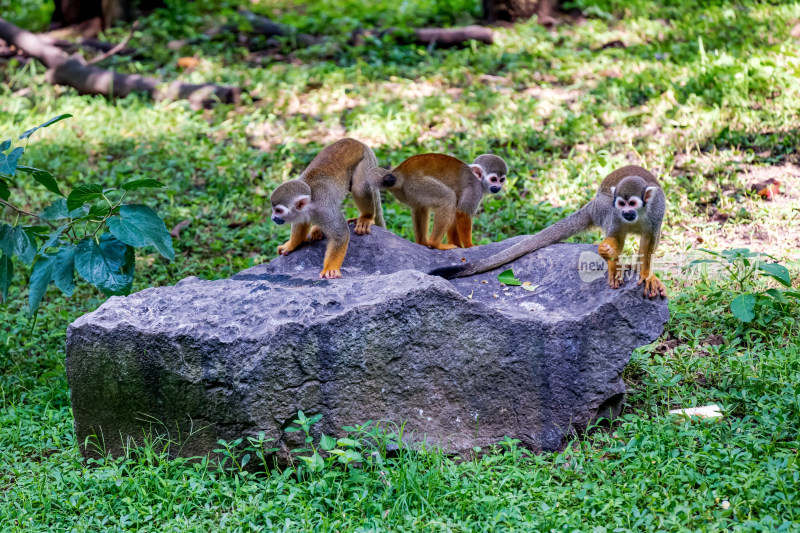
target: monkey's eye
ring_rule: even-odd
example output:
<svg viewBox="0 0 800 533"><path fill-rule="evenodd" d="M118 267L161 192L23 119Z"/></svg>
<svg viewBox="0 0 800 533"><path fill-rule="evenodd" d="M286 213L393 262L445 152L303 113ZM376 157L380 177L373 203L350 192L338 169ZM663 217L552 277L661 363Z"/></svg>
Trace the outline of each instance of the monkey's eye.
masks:
<svg viewBox="0 0 800 533"><path fill-rule="evenodd" d="M616 205L617 208L620 209L624 208L626 205L626 203L624 199L620 198L618 198L615 205Z"/></svg>
<svg viewBox="0 0 800 533"><path fill-rule="evenodd" d="M502 183L506 181L506 176L502 176L500 179L501 184Z"/></svg>

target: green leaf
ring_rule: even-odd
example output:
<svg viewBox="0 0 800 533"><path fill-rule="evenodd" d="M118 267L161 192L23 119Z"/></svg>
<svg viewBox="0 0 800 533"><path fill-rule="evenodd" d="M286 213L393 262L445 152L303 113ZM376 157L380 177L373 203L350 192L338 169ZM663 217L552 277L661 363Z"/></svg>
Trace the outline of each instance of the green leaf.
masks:
<svg viewBox="0 0 800 533"><path fill-rule="evenodd" d="M754 295L750 294L743 294L736 297L730 304L730 308L733 314L742 322L749 323L755 316L754 308L755 310L756 299Z"/></svg>
<svg viewBox="0 0 800 533"><path fill-rule="evenodd" d="M7 302L9 289L13 275L13 263L10 256L3 253L0 256L0 301Z"/></svg>
<svg viewBox="0 0 800 533"><path fill-rule="evenodd" d="M51 281L67 296L71 296L74 290L74 280L73 275L74 265L73 261L75 246L69 245L52 254L45 254L39 257L33 267L29 282L29 311L31 315L35 315L46 292L48 286Z"/></svg>
<svg viewBox="0 0 800 533"><path fill-rule="evenodd" d="M152 244L161 255L171 260L175 258L171 237L162 219L151 208L141 205L122 205L119 211L119 216L110 217L107 222L110 232L123 242L135 247L140 247Z"/></svg>
<svg viewBox="0 0 800 533"><path fill-rule="evenodd" d="M99 205L92 205L86 215L86 218L91 219L102 219L106 217L109 213L111 208L108 204L103 204Z"/></svg>
<svg viewBox="0 0 800 533"><path fill-rule="evenodd" d="M777 301L783 304L789 303L789 301L784 294L780 290L773 288L766 290L765 293Z"/></svg>
<svg viewBox="0 0 800 533"><path fill-rule="evenodd" d="M48 171L26 166L18 166L16 170L31 174L34 179L49 190L61 196L65 196L60 190L53 176Z"/></svg>
<svg viewBox="0 0 800 533"><path fill-rule="evenodd" d="M0 174L4 174L14 177L17 167L17 162L19 158L24 152L24 147L17 147L8 154L0 153Z"/></svg>
<svg viewBox="0 0 800 533"><path fill-rule="evenodd" d="M33 267L29 282L29 311L31 315L35 315L40 305L41 301L52 278L53 269L56 261L55 256L50 254L45 254L38 259Z"/></svg>
<svg viewBox="0 0 800 533"><path fill-rule="evenodd" d="M67 208L67 202L65 198L61 198L56 200L44 209L44 210L40 215L41 218L52 221L69 218L69 212Z"/></svg>
<svg viewBox="0 0 800 533"><path fill-rule="evenodd" d="M52 275L52 280L58 289L67 296L72 296L75 287L74 276L75 265L74 264L74 258L76 247L70 243L61 247L56 254L56 261Z"/></svg>
<svg viewBox="0 0 800 533"><path fill-rule="evenodd" d="M319 471L323 470L325 466L324 461L320 454L316 452L312 455L312 458L313 464L315 471Z"/></svg>
<svg viewBox="0 0 800 533"><path fill-rule="evenodd" d="M11 140L6 140L1 143L0 144L0 152L5 152L11 145Z"/></svg>
<svg viewBox="0 0 800 533"><path fill-rule="evenodd" d="M28 130L19 136L19 140L25 139L29 137L40 128L45 128L62 120L73 116L70 114L63 114L58 116L57 116L34 128Z"/></svg>
<svg viewBox="0 0 800 533"><path fill-rule="evenodd" d="M81 185L77 186L72 190L67 198L67 209L71 211L82 206L83 204L102 197L103 189L100 185L92 184L88 185Z"/></svg>
<svg viewBox="0 0 800 533"><path fill-rule="evenodd" d="M529 282L523 282L522 284L522 288L528 291L533 292L541 285L534 285Z"/></svg>
<svg viewBox="0 0 800 533"><path fill-rule="evenodd" d="M345 456L349 461L356 462L363 462L364 460L361 454L357 452L354 450L348 450L345 452Z"/></svg>
<svg viewBox="0 0 800 533"><path fill-rule="evenodd" d="M0 199L7 201L10 197L10 190L8 186L4 180L0 179Z"/></svg>
<svg viewBox="0 0 800 533"><path fill-rule="evenodd" d="M144 179L134 180L126 183L121 186L122 190L129 191L144 188L157 188L164 187L164 184L159 181L155 179L147 178L149 179Z"/></svg>
<svg viewBox="0 0 800 533"><path fill-rule="evenodd" d="M46 220L55 221L70 218L74 219L82 217L86 215L88 211L83 205L80 207L71 211L67 207L67 200L64 198L60 198L56 200L42 212L39 216Z"/></svg>
<svg viewBox="0 0 800 533"><path fill-rule="evenodd" d="M791 277L788 269L784 266L777 263L759 263L759 269L763 271L768 275L775 279L785 286L791 287Z"/></svg>
<svg viewBox="0 0 800 533"><path fill-rule="evenodd" d="M499 274L497 278L500 282L510 286L517 286L522 285L520 281L514 277L513 269L508 269Z"/></svg>
<svg viewBox="0 0 800 533"><path fill-rule="evenodd" d="M335 439L324 434L322 434L320 440L320 447L324 450L329 451L336 447L336 441Z"/></svg>
<svg viewBox="0 0 800 533"><path fill-rule="evenodd" d="M39 254L44 254L48 248L56 246L59 239L64 230L69 227L69 224L65 224L54 231L50 234L47 240L39 249Z"/></svg>
<svg viewBox="0 0 800 533"><path fill-rule="evenodd" d="M87 238L79 242L76 248L74 258L76 268L81 277L108 295L114 295L129 294L132 285L135 261L133 248L109 234L103 234L97 244L93 238Z"/></svg>
<svg viewBox="0 0 800 533"><path fill-rule="evenodd" d="M36 256L37 249L35 241L31 233L24 228L18 226L14 227L0 223L0 251L11 257L16 254L25 264L31 264Z"/></svg>

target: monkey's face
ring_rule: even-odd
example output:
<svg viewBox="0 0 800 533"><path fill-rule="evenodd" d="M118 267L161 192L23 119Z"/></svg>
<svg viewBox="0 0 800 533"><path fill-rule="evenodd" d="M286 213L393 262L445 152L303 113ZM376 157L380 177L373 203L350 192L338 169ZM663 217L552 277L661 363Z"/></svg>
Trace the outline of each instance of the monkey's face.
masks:
<svg viewBox="0 0 800 533"><path fill-rule="evenodd" d="M296 197L287 203L273 203L271 220L275 223L279 225L286 223L295 223L308 221L310 217L309 212L310 196L306 195Z"/></svg>
<svg viewBox="0 0 800 533"><path fill-rule="evenodd" d="M639 217L639 211L644 208L644 201L638 196L628 196L630 197L617 196L615 199L614 206L622 220L628 223L635 223Z"/></svg>
<svg viewBox="0 0 800 533"><path fill-rule="evenodd" d="M300 180L291 180L277 187L271 196L272 211L271 220L277 224L305 222L310 219L311 197L311 190L307 184Z"/></svg>
<svg viewBox="0 0 800 533"><path fill-rule="evenodd" d="M490 169L485 169L482 165L473 163L470 167L474 175L481 180L485 192L495 194L502 190L506 181L506 176L504 172L497 172Z"/></svg>
<svg viewBox="0 0 800 533"><path fill-rule="evenodd" d="M504 175L499 176L493 173L486 174L485 183L484 187L494 194L500 192L503 188L505 184L506 180L506 176Z"/></svg>

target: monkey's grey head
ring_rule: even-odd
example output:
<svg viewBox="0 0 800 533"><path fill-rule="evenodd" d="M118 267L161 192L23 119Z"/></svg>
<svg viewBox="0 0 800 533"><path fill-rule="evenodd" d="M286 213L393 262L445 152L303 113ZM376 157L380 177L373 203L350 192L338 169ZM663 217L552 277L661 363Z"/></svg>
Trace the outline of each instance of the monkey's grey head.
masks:
<svg viewBox="0 0 800 533"><path fill-rule="evenodd" d="M374 187L386 189L389 189L400 185L400 178L388 170L378 167L374 167L367 172L366 179L367 183Z"/></svg>
<svg viewBox="0 0 800 533"><path fill-rule="evenodd" d="M476 158L470 167L477 178L481 179L485 193L497 193L501 191L505 185L508 168L504 160L498 156L491 154L482 154Z"/></svg>
<svg viewBox="0 0 800 533"><path fill-rule="evenodd" d="M307 222L310 218L311 190L307 183L300 180L292 180L278 186L271 195L272 213L271 220L277 224Z"/></svg>
<svg viewBox="0 0 800 533"><path fill-rule="evenodd" d="M611 193L613 197L614 201L613 205L617 213L623 222L631 224L636 223L644 214L647 208L647 204L655 193L658 187L652 186L648 186L646 181L642 178L634 175L623 178L616 186L611 188Z"/></svg>

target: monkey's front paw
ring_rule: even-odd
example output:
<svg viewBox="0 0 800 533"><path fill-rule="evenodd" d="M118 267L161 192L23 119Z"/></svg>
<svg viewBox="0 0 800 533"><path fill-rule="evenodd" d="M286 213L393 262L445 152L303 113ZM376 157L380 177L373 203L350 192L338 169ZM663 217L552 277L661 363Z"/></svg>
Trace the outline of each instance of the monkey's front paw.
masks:
<svg viewBox="0 0 800 533"><path fill-rule="evenodd" d="M295 248L291 246L289 242L288 242L277 247L277 251L278 255L287 255L295 249Z"/></svg>
<svg viewBox="0 0 800 533"><path fill-rule="evenodd" d="M320 278L329 279L341 278L342 276L341 270L337 268L329 269L325 270L325 269L321 271L319 276Z"/></svg>
<svg viewBox="0 0 800 533"><path fill-rule="evenodd" d="M663 298L667 297L667 290L665 285L653 274L646 278L640 278L638 285L644 284L644 296L652 299L653 298L661 297Z"/></svg>
<svg viewBox="0 0 800 533"><path fill-rule="evenodd" d="M355 219L355 226L354 230L357 235L363 235L371 233L371 227L374 223L373 218L361 217Z"/></svg>
<svg viewBox="0 0 800 533"><path fill-rule="evenodd" d="M608 284L610 288L614 289L618 289L624 281L625 269L621 267L610 267L608 274Z"/></svg>
<svg viewBox="0 0 800 533"><path fill-rule="evenodd" d="M325 236L319 226L315 225L311 227L308 237L308 241L315 241L320 240Z"/></svg>
<svg viewBox="0 0 800 533"><path fill-rule="evenodd" d="M443 243L439 243L437 244L433 244L429 245L430 247L441 250L447 250L456 248L457 247L453 244Z"/></svg>
<svg viewBox="0 0 800 533"><path fill-rule="evenodd" d="M614 246L608 243L604 242L598 246L598 254L602 257L607 260L616 256L616 250Z"/></svg>

